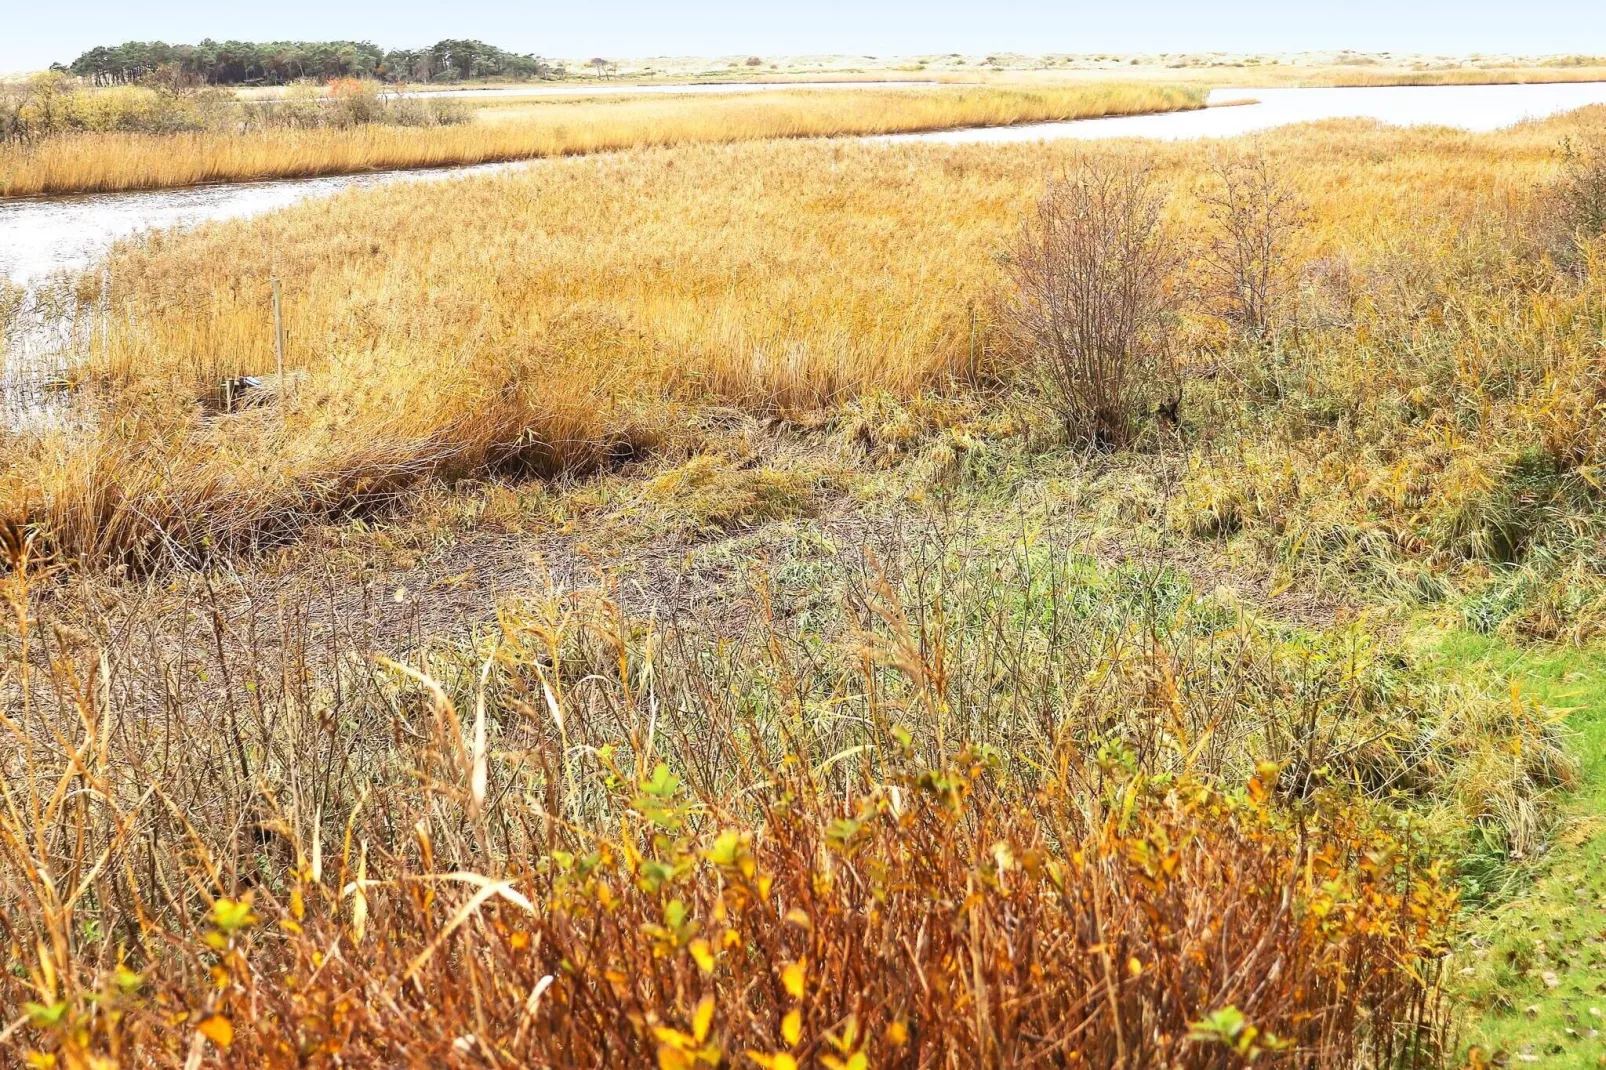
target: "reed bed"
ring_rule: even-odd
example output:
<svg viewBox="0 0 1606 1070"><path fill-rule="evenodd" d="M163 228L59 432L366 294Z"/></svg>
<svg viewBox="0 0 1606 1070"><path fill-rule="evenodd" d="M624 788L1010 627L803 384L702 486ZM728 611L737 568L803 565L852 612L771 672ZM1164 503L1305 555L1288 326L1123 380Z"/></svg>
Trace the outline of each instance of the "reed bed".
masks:
<svg viewBox="0 0 1606 1070"><path fill-rule="evenodd" d="M551 163L525 174L354 193L248 222L217 225L126 246L113 258L111 337L94 339L79 376L109 410L91 433L24 440L0 469L5 515L44 527L68 556L86 562L162 560L175 552L256 545L252 531L294 532L305 520L379 499L364 488L495 467L577 471L648 444L663 404L737 403L759 411L829 406L869 389L903 394L1010 372L1017 355L992 326L1004 278L997 262L1041 182L1080 151L1070 146L946 147L776 143L663 150ZM1562 123L1489 136L1379 129L1353 122L1264 141L1314 214L1303 256L1326 271L1304 291L1312 306L1338 301L1340 328L1309 333L1311 383L1338 384L1347 373L1337 354L1399 328L1414 332L1416 302L1435 302L1456 245L1469 233L1494 234L1479 219L1516 220L1557 166ZM288 333L286 403L221 420L203 410L222 378L274 371L269 277L282 280ZM1164 147L1153 152L1180 226L1201 228L1209 171L1193 147ZM1205 469L1188 499L1201 517L1214 508ZM1260 353L1240 353L1250 370L1266 366Z"/></svg>
<svg viewBox="0 0 1606 1070"><path fill-rule="evenodd" d="M1378 86L1508 85L1515 84L1549 84L1606 81L1606 66L1592 64L1575 67L1556 66L1504 68L1494 67L1464 68L1441 70L1372 71L1365 68L1339 68L1302 81L1303 85L1361 87Z"/></svg>
<svg viewBox="0 0 1606 1070"><path fill-rule="evenodd" d="M1483 136L1338 123L1270 135L1252 147L1309 213L1279 268L1288 285L1254 330L1187 295L1214 285L1207 270L1174 278L1178 404L1171 426L1142 413L1131 453L1077 458L1034 434L1032 354L997 325L1011 297L1001 259L1047 179L1131 146L932 147L816 142L686 146L548 163L523 173L350 194L266 217L125 243L111 259L109 305L75 377L87 424L0 441L0 789L0 1007L0 1043L54 1066L472 1065L849 1067L955 1065L1436 1066L1452 1058L1441 974L1463 900L1493 893L1512 859L1537 855L1551 830L1550 798L1576 775L1559 721L1517 688L1455 683L1361 621L1306 632L1263 621L1232 597L1198 593L1167 568L1110 566L1066 548L1061 531L1114 530L1154 546L1206 544L1283 581L1448 606L1481 629L1584 639L1603 622L1601 239L1553 223L1598 186L1556 147L1588 140L1588 115ZM271 600L209 565L295 537L308 523L366 512L429 480L575 473L642 456L713 404L836 435L825 446L940 494L993 493L1007 535L916 534L899 524L878 558L817 543L717 619L628 614L608 589L526 591L471 635L374 649L355 601ZM736 526L796 485L699 455L646 483L641 494L700 528ZM1207 250L1222 171L1196 145L1145 149L1170 227ZM271 279L286 294L287 367L236 412L217 405L220 379L272 370ZM1031 514L1015 491L1038 464L1049 472L1047 512Z"/></svg>
<svg viewBox="0 0 1606 1070"><path fill-rule="evenodd" d="M466 125L409 128L369 125L343 130L271 130L242 133L80 134L47 138L31 146L0 146L0 196L138 190L223 182L449 166L584 154L642 147L909 132L1162 112L1203 107L1202 90L1162 85L1109 85L1031 89L980 87L874 91L770 93L726 97L645 97L544 102L516 108L494 106L480 121Z"/></svg>

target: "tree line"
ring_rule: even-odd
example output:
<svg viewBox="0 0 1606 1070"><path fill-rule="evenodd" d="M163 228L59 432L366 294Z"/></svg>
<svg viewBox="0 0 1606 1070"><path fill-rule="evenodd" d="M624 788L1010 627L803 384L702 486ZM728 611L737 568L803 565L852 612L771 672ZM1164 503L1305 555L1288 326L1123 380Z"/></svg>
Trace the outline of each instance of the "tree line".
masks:
<svg viewBox="0 0 1606 1070"><path fill-rule="evenodd" d="M479 41L447 39L425 49L387 50L370 42L340 41L318 42L218 42L207 39L196 45L138 42L92 48L68 64L53 66L102 86L128 84L156 77L199 85L281 85L304 79L368 78L398 82L456 81L481 78L546 79L562 72L537 55L512 53Z"/></svg>

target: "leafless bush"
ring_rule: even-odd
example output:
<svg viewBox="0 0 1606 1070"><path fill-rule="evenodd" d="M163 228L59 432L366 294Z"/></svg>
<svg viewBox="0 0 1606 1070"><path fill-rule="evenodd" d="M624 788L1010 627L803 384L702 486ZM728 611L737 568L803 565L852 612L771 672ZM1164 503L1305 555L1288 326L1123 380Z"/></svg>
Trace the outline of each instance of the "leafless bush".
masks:
<svg viewBox="0 0 1606 1070"><path fill-rule="evenodd" d="M1049 184L1034 213L1024 224L1009 264L1016 290L1009 312L1012 328L1033 353L1047 380L1058 412L1070 435L1106 448L1118 448L1131 441L1156 373L1165 362L1171 326L1170 285L1179 262L1175 243L1162 218L1165 197L1147 164L1128 159L1088 158L1081 160L1070 174Z"/></svg>
<svg viewBox="0 0 1606 1070"><path fill-rule="evenodd" d="M1606 124L1586 132L1577 139L1567 138L1561 143L1562 173L1554 188L1553 218L1559 230L1558 251L1571 260L1580 242L1588 242L1606 236Z"/></svg>
<svg viewBox="0 0 1606 1070"><path fill-rule="evenodd" d="M1292 247L1309 220L1307 210L1293 190L1283 183L1273 164L1259 151L1247 154L1218 156L1211 167L1217 187L1203 198L1215 231L1201 259L1215 314L1246 337L1259 338L1274 330L1282 317L1286 299L1297 288Z"/></svg>

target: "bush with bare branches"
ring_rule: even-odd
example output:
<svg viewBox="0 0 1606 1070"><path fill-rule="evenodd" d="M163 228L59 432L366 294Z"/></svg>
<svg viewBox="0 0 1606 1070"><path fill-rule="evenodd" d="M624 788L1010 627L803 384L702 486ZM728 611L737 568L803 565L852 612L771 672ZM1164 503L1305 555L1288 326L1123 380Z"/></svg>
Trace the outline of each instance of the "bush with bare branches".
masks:
<svg viewBox="0 0 1606 1070"><path fill-rule="evenodd" d="M1569 138L1561 143L1562 173L1555 187L1553 213L1561 233L1559 244L1568 260L1573 258L1579 242L1588 242L1606 236L1606 124L1588 131L1576 140Z"/></svg>
<svg viewBox="0 0 1606 1070"><path fill-rule="evenodd" d="M1176 245L1162 217L1166 199L1148 164L1130 159L1086 157L1068 175L1050 183L1031 218L1023 226L1008 265L1017 290L1010 311L1013 328L1044 372L1058 413L1071 436L1107 449L1129 444L1156 372L1166 361L1171 320L1170 288L1179 260Z"/></svg>
<svg viewBox="0 0 1606 1070"><path fill-rule="evenodd" d="M1214 314L1248 338L1260 338L1275 330L1284 315L1286 297L1294 288L1293 247L1308 220L1308 211L1295 192L1282 180L1271 161L1260 151L1245 154L1217 156L1211 168L1216 188L1203 197L1214 232L1200 260Z"/></svg>

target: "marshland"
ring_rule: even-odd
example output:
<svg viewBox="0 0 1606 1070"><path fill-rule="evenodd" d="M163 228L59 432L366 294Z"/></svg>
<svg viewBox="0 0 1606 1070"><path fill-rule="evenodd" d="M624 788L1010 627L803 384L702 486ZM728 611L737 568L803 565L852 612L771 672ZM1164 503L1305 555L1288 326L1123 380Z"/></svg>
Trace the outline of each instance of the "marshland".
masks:
<svg viewBox="0 0 1606 1070"><path fill-rule="evenodd" d="M0 670L0 1066L1297 1067L1596 1066L1606 980L1606 638L1606 103L1596 59L928 57L909 62L562 63L476 47L460 72L431 52L127 47L0 87L0 224L47 212L60 234L0 265ZM1385 121L1347 95L1316 116L1303 92L1460 92L1471 85L1529 96L1449 97L1446 114ZM1229 137L1131 127L1259 108L1274 118ZM1047 134L993 142L991 132L1043 123ZM194 197L192 217L139 214Z"/></svg>

